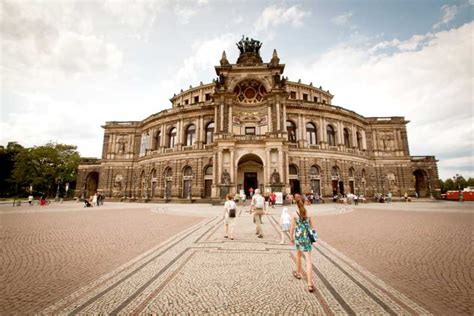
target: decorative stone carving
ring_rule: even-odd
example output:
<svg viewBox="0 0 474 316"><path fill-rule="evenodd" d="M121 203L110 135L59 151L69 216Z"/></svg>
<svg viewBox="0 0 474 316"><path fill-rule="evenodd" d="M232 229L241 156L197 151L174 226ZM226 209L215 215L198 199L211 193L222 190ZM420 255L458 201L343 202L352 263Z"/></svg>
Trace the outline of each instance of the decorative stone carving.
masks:
<svg viewBox="0 0 474 316"><path fill-rule="evenodd" d="M230 185L231 181L230 175L228 171L225 168L224 170L221 177L221 183L225 185Z"/></svg>
<svg viewBox="0 0 474 316"><path fill-rule="evenodd" d="M281 183L280 174L276 171L278 170L274 169L273 173L272 173L270 181L271 181L271 184L279 184Z"/></svg>

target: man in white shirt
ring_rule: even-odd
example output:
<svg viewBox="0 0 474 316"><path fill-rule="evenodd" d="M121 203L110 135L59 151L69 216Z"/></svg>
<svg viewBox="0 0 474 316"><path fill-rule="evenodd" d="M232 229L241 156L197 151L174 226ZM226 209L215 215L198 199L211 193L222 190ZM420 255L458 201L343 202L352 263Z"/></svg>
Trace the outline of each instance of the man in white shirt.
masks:
<svg viewBox="0 0 474 316"><path fill-rule="evenodd" d="M254 221L256 225L256 233L258 238L263 238L263 233L261 225L261 216L263 215L264 211L265 200L263 196L261 194L259 189L255 189L253 197L252 195L251 208L252 212L253 210L253 215Z"/></svg>

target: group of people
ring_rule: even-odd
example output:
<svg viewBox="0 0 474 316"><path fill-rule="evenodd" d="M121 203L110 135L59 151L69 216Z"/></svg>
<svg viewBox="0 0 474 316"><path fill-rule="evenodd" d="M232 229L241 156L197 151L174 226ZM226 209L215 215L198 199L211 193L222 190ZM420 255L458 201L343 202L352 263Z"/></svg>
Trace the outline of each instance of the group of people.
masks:
<svg viewBox="0 0 474 316"><path fill-rule="evenodd" d="M84 199L84 207L88 207L97 206L103 205L105 197L104 195L98 192L95 193L95 194L88 199Z"/></svg>
<svg viewBox="0 0 474 316"><path fill-rule="evenodd" d="M294 199L297 207L297 211L291 214L288 212L288 208L284 207L280 217L280 224L281 240L280 244L284 244L285 240L285 234L289 234L291 244L295 244L296 254L296 270L291 274L297 279L302 279L302 257L305 256L306 264L306 277L308 284L308 291L313 293L314 287L312 280L312 262L311 258L312 242L309 235L314 230L313 222L305 207L304 199L299 195L295 195ZM259 189L255 189L253 193L249 211L253 215L253 219L256 226L256 232L257 238L263 238L262 221L262 216L268 213L268 205L266 206L265 197L262 196ZM229 238L234 241L234 228L237 215L237 207L232 194L227 194L224 206L224 238Z"/></svg>

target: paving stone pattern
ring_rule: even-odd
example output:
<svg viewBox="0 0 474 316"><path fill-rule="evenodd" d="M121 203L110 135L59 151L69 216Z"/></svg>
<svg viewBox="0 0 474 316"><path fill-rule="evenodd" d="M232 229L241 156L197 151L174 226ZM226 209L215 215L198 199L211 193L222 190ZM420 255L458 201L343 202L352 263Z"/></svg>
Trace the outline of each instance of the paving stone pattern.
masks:
<svg viewBox="0 0 474 316"><path fill-rule="evenodd" d="M323 242L318 243L314 249L313 264L315 293L309 293L306 288L306 280L297 280L290 274L295 267L293 247L288 244L280 246L276 215L264 216L264 239L258 239L255 234L255 227L249 214L244 211L237 216L235 240L224 239L222 216L216 216L187 229L156 248L140 256L83 287L43 310L44 314L119 314L123 315L144 313L171 314L207 313L216 314L317 314L429 314L429 312L402 294L352 262Z"/></svg>

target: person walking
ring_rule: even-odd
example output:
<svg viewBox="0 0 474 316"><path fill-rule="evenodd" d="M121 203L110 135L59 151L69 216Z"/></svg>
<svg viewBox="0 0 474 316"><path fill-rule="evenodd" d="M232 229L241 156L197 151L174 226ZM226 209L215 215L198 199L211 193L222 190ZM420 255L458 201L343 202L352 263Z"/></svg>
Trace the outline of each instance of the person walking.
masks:
<svg viewBox="0 0 474 316"><path fill-rule="evenodd" d="M234 228L237 209L237 207L232 194L227 194L226 199L226 201L224 205L224 221L225 233L224 237L228 239L230 234L230 239L233 240L234 238Z"/></svg>
<svg viewBox="0 0 474 316"><path fill-rule="evenodd" d="M297 202L298 211L292 215L291 219L290 234L290 239L292 244L295 244L296 252L296 271L293 271L293 276L298 279L301 279L302 267L302 255L304 252L306 264L306 272L308 288L309 293L314 291L314 287L312 279L312 261L311 257L312 245L308 235L308 227L311 231L313 228L311 217L307 213L303 201L299 200Z"/></svg>
<svg viewBox="0 0 474 316"><path fill-rule="evenodd" d="M263 233L261 225L261 218L264 213L265 201L264 197L260 194L260 189L256 189L252 198L251 205L251 209L253 213L253 218L256 225L256 233L258 238L263 238Z"/></svg>
<svg viewBox="0 0 474 316"><path fill-rule="evenodd" d="M280 218L281 236L281 240L280 244L284 244L284 236L285 232L289 232L290 231L291 221L291 217L289 213L288 212L288 208L284 207L282 210L281 216Z"/></svg>
<svg viewBox="0 0 474 316"><path fill-rule="evenodd" d="M34 198L32 194L31 193L28 197L28 202L30 206L34 206L33 205Z"/></svg>

